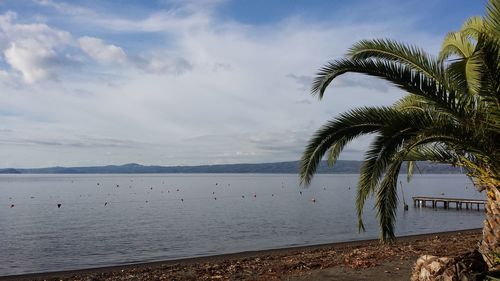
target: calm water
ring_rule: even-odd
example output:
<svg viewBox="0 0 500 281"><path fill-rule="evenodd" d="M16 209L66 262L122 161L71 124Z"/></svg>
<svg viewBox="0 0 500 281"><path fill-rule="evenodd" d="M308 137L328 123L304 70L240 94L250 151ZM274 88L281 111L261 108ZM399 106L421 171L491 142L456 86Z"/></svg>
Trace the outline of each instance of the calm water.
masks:
<svg viewBox="0 0 500 281"><path fill-rule="evenodd" d="M147 175L0 175L0 276L33 272L76 269L139 262L180 258L292 246L376 238L379 234L371 201L364 212L367 232L358 234L354 204L357 175L318 175L309 189L299 189L297 175L229 175L223 174ZM441 196L442 191L448 197L483 198L463 175L424 175L415 177L410 184L404 183L406 200L410 206L409 212L398 209L397 234L402 235L481 227L484 212L413 208L409 198L416 195Z"/></svg>

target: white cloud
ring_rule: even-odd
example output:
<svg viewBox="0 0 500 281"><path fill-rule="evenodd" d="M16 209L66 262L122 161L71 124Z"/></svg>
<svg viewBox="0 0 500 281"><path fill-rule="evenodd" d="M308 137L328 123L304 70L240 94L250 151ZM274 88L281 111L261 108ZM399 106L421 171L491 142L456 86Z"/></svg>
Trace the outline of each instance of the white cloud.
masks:
<svg viewBox="0 0 500 281"><path fill-rule="evenodd" d="M6 61L12 68L22 74L24 81L28 83L33 83L45 79L52 79L57 78L57 69L63 66L63 60L57 56L57 49L69 44L71 37L69 33L51 28L45 24L36 23L34 24L17 24L12 22L16 19L16 14L12 12L8 12L0 17L0 45Z"/></svg>
<svg viewBox="0 0 500 281"><path fill-rule="evenodd" d="M96 61L102 63L111 63L124 64L128 58L122 48L112 44L107 44L101 39L93 37L86 36L78 39L79 46L86 54Z"/></svg>
<svg viewBox="0 0 500 281"><path fill-rule="evenodd" d="M135 66L147 73L162 74L170 74L179 75L192 70L192 65L184 58L172 55L167 52L156 52L146 55L136 56L133 60Z"/></svg>
<svg viewBox="0 0 500 281"><path fill-rule="evenodd" d="M25 81L28 83L32 83L44 79L54 78L56 73L55 68L51 63L56 57L54 50L43 48L39 48L34 44L22 44L25 46L19 46L15 43L12 43L10 47L4 51L5 58L11 67L21 72Z"/></svg>
<svg viewBox="0 0 500 281"><path fill-rule="evenodd" d="M49 80L62 81L61 76L71 77L75 79L94 79L73 66L87 66L89 62L88 58L100 64L101 70L117 73L125 73L129 71L140 70L146 73L174 75L179 75L192 70L192 65L188 60L174 52L163 50L152 51L147 49L143 52L129 56L122 47L108 43L103 39L91 36L85 36L75 39L70 32L54 28L45 23L18 23L16 12L7 12L0 16L0 51L8 68L0 69L8 74L10 81L0 80L5 85L12 85L14 80L19 78L27 84L32 84ZM38 2L39 4L57 6L59 10L73 9L78 12L78 6L67 7L64 3L59 3L44 0ZM111 80L106 84L114 84Z"/></svg>

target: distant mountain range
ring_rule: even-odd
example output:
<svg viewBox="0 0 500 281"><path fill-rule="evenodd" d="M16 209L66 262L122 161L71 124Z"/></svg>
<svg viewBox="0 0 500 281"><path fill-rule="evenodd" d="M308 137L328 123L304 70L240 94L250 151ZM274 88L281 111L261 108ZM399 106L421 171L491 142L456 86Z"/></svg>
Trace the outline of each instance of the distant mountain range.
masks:
<svg viewBox="0 0 500 281"><path fill-rule="evenodd" d="M294 174L299 172L299 161L290 161L288 162L250 164L231 164L211 165L189 166L147 166L133 163L122 165L94 166L86 167L59 167L37 168L10 168L0 169L0 174L123 174L146 173L273 173ZM333 167L329 167L325 161L321 162L317 170L318 173L327 174L354 174L359 173L362 162L358 161L339 160ZM416 164L419 169L415 169L415 173L441 174L456 173L461 173L461 169L448 165L431 163L427 162L420 162ZM407 168L403 167L400 173L405 173Z"/></svg>

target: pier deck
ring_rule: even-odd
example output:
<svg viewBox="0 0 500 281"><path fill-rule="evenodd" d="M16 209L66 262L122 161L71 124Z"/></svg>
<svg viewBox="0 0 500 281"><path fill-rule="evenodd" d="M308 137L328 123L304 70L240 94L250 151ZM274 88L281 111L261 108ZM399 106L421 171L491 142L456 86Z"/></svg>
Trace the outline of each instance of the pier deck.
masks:
<svg viewBox="0 0 500 281"><path fill-rule="evenodd" d="M429 202L433 208L437 208L440 202L445 210L452 206L449 205L454 204L456 209L463 209L465 204L465 209L473 209L475 206L479 211L481 205L485 206L486 200L472 199L457 198L435 197L416 196L412 197L415 208L416 206L426 207Z"/></svg>

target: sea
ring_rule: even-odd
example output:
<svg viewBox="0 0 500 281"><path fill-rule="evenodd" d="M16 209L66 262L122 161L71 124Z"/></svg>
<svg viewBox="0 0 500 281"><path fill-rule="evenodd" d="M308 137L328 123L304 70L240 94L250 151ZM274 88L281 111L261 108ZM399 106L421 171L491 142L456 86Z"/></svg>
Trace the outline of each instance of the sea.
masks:
<svg viewBox="0 0 500 281"><path fill-rule="evenodd" d="M368 201L364 213L366 232L358 232L355 204L358 174L316 175L309 187L300 187L297 174L121 174L34 175L0 175L0 276L89 268L260 250L377 238L379 234L373 197ZM437 196L484 199L485 195L477 191L465 175L425 175L416 175L409 183L403 175L398 189L399 203L397 211L396 232L398 236L477 228L481 228L485 210L465 210L413 207L412 196ZM404 212L403 203L409 204L409 210Z"/></svg>

